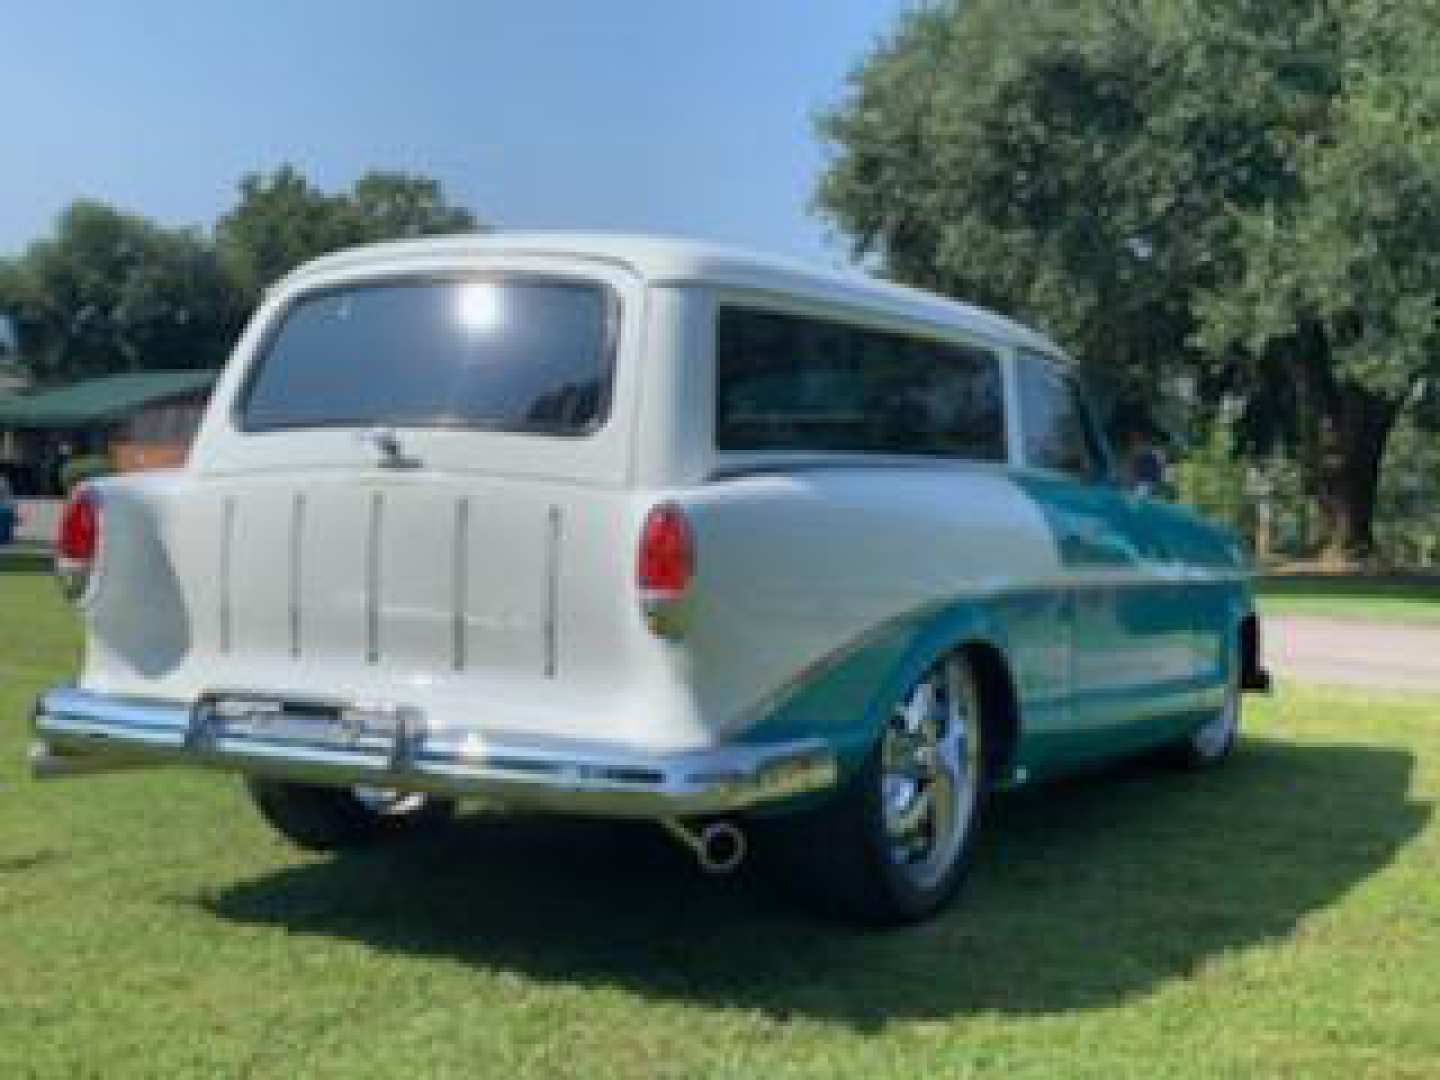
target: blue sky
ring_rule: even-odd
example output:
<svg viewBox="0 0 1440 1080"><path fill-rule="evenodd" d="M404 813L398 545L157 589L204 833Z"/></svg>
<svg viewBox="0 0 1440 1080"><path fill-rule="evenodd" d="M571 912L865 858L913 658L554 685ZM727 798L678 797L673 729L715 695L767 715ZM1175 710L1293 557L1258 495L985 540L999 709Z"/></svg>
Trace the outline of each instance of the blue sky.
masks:
<svg viewBox="0 0 1440 1080"><path fill-rule="evenodd" d="M48 227L59 209L76 196L96 197L172 224L205 224L230 203L240 174L292 160L325 188L344 186L368 166L399 168L435 175L455 198L502 227L633 229L697 235L838 263L845 253L806 208L823 156L810 122L815 110L838 98L847 72L891 25L907 0L470 0L272 0L243 3L73 1L9 4L0 35L0 100L7 102L0 156L0 252L12 253Z"/></svg>

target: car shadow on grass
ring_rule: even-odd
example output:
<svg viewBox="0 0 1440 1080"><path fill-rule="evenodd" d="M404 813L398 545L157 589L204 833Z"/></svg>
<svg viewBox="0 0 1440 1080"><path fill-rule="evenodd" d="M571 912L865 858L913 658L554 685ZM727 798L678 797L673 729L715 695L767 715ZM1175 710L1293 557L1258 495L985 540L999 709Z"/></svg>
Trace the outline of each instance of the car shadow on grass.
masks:
<svg viewBox="0 0 1440 1080"><path fill-rule="evenodd" d="M1015 793L997 800L969 882L953 908L929 924L888 932L850 930L812 917L752 871L724 880L704 879L676 846L652 827L474 817L423 843L301 865L228 887L204 902L224 919L358 940L384 952L438 957L542 980L621 988L642 997L762 1011L775 1018L808 1017L873 1029L893 1018L926 1019L979 1010L1034 1014L1112 1005L1231 952L1278 938L1385 866L1426 825L1431 809L1407 798L1413 757L1397 749L1249 740L1228 768L1210 774L1178 775L1131 766L1102 776Z"/></svg>

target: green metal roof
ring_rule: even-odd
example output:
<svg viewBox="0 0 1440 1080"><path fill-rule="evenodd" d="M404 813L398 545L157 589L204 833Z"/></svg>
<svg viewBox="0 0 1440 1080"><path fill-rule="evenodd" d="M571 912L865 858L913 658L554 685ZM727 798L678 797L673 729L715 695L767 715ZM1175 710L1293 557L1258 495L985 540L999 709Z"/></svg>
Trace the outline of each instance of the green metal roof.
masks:
<svg viewBox="0 0 1440 1080"><path fill-rule="evenodd" d="M114 375L88 380L58 388L27 393L0 400L0 429L75 428L115 422L153 402L208 389L219 375L214 371L161 371Z"/></svg>

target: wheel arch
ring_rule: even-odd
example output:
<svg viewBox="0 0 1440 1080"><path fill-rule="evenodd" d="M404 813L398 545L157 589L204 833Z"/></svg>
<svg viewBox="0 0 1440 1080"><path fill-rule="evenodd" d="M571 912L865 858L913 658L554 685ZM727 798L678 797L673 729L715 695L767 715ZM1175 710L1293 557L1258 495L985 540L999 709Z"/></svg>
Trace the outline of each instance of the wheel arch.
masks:
<svg viewBox="0 0 1440 1080"><path fill-rule="evenodd" d="M928 668L947 656L961 655L969 662L978 682L986 760L987 780L993 784L1008 780L1013 773L1022 735L1022 708L1003 630L981 607L969 606L948 612L919 635L901 664L892 673L884 692L876 698L880 707L872 713L868 726L870 746L879 738L891 707Z"/></svg>
<svg viewBox="0 0 1440 1080"><path fill-rule="evenodd" d="M1006 781L1013 772L1020 736L1020 715L1019 700L1010 666L1003 652L992 641L972 640L960 643L953 651L967 659L977 679L983 728L986 777L991 786Z"/></svg>

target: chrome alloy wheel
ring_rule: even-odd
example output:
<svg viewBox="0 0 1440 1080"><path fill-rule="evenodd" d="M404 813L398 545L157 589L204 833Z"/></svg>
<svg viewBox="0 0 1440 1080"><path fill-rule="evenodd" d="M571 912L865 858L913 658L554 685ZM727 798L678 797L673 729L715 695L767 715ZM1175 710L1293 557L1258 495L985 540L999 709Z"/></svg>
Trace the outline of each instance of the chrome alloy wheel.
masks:
<svg viewBox="0 0 1440 1080"><path fill-rule="evenodd" d="M931 888L949 872L960 852L976 810L981 781L979 700L969 664L960 656L950 656L929 669L895 707L884 732L881 750L881 797L890 857L898 870L918 888Z"/></svg>
<svg viewBox="0 0 1440 1080"><path fill-rule="evenodd" d="M1192 737L1194 752L1203 761L1218 760L1226 755L1238 732L1241 708L1240 672L1241 659L1237 645L1232 647L1229 658L1230 674L1227 683L1225 700L1219 712L1210 720L1197 729Z"/></svg>
<svg viewBox="0 0 1440 1080"><path fill-rule="evenodd" d="M1197 729L1193 737L1195 749L1199 756L1205 760L1216 759L1224 755L1236 733L1239 711L1237 694L1229 694L1223 707L1216 716Z"/></svg>

